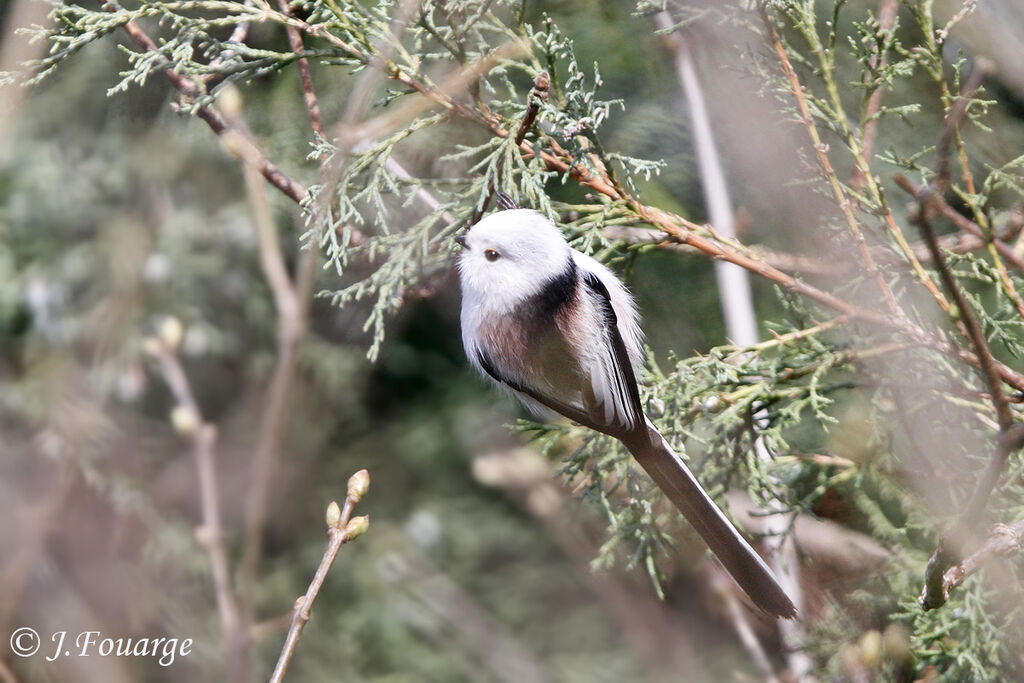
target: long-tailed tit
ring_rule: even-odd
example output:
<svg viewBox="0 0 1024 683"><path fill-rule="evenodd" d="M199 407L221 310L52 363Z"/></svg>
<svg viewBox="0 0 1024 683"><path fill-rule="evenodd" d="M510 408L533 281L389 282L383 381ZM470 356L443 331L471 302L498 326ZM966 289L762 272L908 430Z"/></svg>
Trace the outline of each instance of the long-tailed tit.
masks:
<svg viewBox="0 0 1024 683"><path fill-rule="evenodd" d="M489 215L456 239L463 248L458 264L462 291L461 321L463 342L468 358L476 368L542 414L548 408L576 422L619 439L707 543L717 558L758 607L778 617L795 617L795 607L764 562L702 488L688 468L643 413L633 368L642 364L641 333L632 297L612 272L592 258L569 247L559 229L538 212L525 209L508 209Z"/></svg>

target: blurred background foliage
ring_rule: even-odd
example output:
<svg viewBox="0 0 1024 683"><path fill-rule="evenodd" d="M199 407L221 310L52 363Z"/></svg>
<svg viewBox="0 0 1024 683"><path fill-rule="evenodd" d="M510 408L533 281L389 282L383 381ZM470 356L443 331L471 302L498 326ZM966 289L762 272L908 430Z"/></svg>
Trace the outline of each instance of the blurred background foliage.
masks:
<svg viewBox="0 0 1024 683"><path fill-rule="evenodd" d="M193 637L194 653L165 669L146 659L1 659L17 681L222 680L226 667L206 554L195 533L200 521L195 468L188 445L168 419L176 402L144 349L174 318L182 327L179 355L204 419L216 426L220 505L232 567L241 555L252 460L278 352L279 317L266 279L241 165L200 120L175 111L176 94L158 72L124 92L115 92L134 45L121 31L87 45L31 89L2 88L9 114L0 127L0 462L0 625L33 625L41 632L99 630L105 635ZM507 426L524 416L518 407L469 373L459 342L457 285L442 276L451 256L441 251L430 295L401 297L374 362L366 360L376 336L363 328L375 302L314 300L297 359L268 507L261 576L251 596L252 678L264 678L277 658L294 598L304 592L324 548L323 511L356 469L370 469L372 489L358 510L372 518L370 532L342 550L299 645L289 678L298 681L592 681L749 680L760 676L721 598L722 584L689 531L658 513L659 534L627 531L625 518L558 486L554 470L580 443L578 434L539 434L547 460ZM642 310L653 363L647 391L669 404L667 422L716 490L785 488L785 503L839 523L871 540L830 539L853 550L856 559L815 558L805 571L808 614L805 646L821 679L1008 679L1023 672L1019 582L970 581L950 606L925 616L914 601L940 525L905 482L917 470L900 459L907 436L893 436L893 404L903 405L925 452L949 438L976 455L972 467L939 462L940 480L969 487L991 437L975 394L936 404L917 393L937 373L935 358L904 352L893 365L853 366L841 353L854 341L837 335L791 354L827 364L837 401L797 409L786 424L787 478L780 483L746 460L740 437L682 416L716 395L716 349L726 342L710 258L651 247L608 243L600 253L625 275ZM755 12L677 3L696 23L688 27L746 244L822 257L837 270L856 259L812 218L827 202L811 181L800 129L781 123L774 82L764 77L766 45L750 28ZM524 3L526 23L539 31L549 19L571 42L588 84L599 63L601 99L618 100L600 133L605 150L665 163L657 176L636 179L643 202L698 221L706 220L691 131L669 55L633 2L568 0ZM945 68L981 53L997 61L996 75L985 82L989 128L965 131L979 177L1024 152L1024 62L1016 2L984 3L944 46ZM308 186L319 181L298 72L290 64L250 77L240 90L245 121L266 156ZM454 122L403 142L401 160L469 215L482 187L443 183L467 175L468 163L443 156L489 139L475 127ZM887 107L921 102L921 108L880 127L876 151L906 155L935 146L944 113L926 78L905 78L884 94ZM838 27L825 26L834 3L822 0L819 27L840 34L836 79L851 111L859 111L859 68L844 39L877 3L845 2ZM954 266L979 280L978 300L992 309L996 355L1019 368L1020 321L1008 320L983 266L965 257ZM341 119L360 70L311 60L325 123ZM784 333L820 318L764 280L753 282L758 315ZM273 217L288 268L296 273L305 221L295 204L271 191ZM580 202L596 203L577 186L549 177L543 187L567 222ZM343 274L320 270L314 289L335 291L369 276L366 262L353 262ZM254 23L247 44L262 51L289 51L280 25ZM777 669L786 657L772 623L747 615ZM911 210L884 170L878 174L901 222ZM1019 196L1002 189L986 208L1001 218L1018 206ZM4 45L23 45L13 35L17 4L3 3ZM908 7L901 7L899 33L907 46L919 42ZM834 458L819 468L800 464L815 444ZM959 2L934 3L940 26L961 9ZM937 490L938 507L951 514L960 496ZM897 294L918 303L909 279L896 279ZM587 442L584 454L600 460L607 441ZM524 105L529 84L518 74L514 99ZM671 542L662 553L636 547L651 539ZM647 575L655 560L664 604ZM1020 561L992 570L1020 577ZM849 178L853 165L839 159L837 173ZM1021 510L1020 491L1001 510ZM879 388L877 377L898 373L897 381ZM784 362L768 356L764 373Z"/></svg>

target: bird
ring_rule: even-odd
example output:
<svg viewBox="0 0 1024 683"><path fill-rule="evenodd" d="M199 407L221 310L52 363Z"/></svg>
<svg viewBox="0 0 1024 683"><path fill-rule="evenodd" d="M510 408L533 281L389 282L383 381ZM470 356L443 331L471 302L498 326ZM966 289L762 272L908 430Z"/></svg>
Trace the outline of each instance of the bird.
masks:
<svg viewBox="0 0 1024 683"><path fill-rule="evenodd" d="M554 222L535 210L516 207L506 195L499 195L500 210L491 213L454 239L462 247L456 261L462 296L460 319L463 345L470 364L487 379L512 393L541 418L555 412L579 424L618 439L707 544L719 562L759 609L776 617L793 619L798 611L767 565L720 509L643 411L635 373L643 364L643 339L636 306L629 291L610 269L593 258L572 248Z"/></svg>

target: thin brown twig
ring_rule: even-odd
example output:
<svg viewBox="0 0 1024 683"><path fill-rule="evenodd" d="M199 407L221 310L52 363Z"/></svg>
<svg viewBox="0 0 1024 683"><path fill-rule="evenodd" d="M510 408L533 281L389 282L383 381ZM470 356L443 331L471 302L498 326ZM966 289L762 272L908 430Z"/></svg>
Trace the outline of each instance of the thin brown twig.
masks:
<svg viewBox="0 0 1024 683"><path fill-rule="evenodd" d="M277 231L269 198L265 192L258 166L258 160L253 153L252 148L243 148L242 164L254 225L256 229L262 271L271 291L278 314L284 320L291 324L299 323L302 314L299 308L298 294L288 272L279 242ZM233 129L227 133L228 146L232 144L235 136L241 133L247 135L248 131L238 111L232 112L233 120L229 121Z"/></svg>
<svg viewBox="0 0 1024 683"><path fill-rule="evenodd" d="M424 29L448 51L461 64L465 64L466 58L465 51L460 43L453 44L443 37L437 29L428 15L426 10L423 10L416 24Z"/></svg>
<svg viewBox="0 0 1024 683"><path fill-rule="evenodd" d="M438 85L426 85L411 79L387 58L375 57L368 62L381 68L365 70L358 82L341 121L336 128L336 152L321 170L322 202L331 201L349 156L353 150L370 143L404 125L430 109L439 106L454 112L475 112L455 99L455 95L463 91L502 60L515 57L523 51L523 44L518 41L510 41L450 75ZM385 75L407 84L416 83L415 89L425 97L407 100L372 119L363 122L364 117L372 102L370 95ZM329 207L321 206L319 210L326 215ZM335 42L339 48L344 42ZM474 121L481 121L480 117L474 117Z"/></svg>
<svg viewBox="0 0 1024 683"><path fill-rule="evenodd" d="M855 305L766 263L756 255L738 247L738 243L721 240L709 226L700 226L683 218L643 204L631 196L627 200L633 209L644 221L666 233L669 239L692 247L713 258L723 259L741 266L817 303L843 314L854 320L865 322L881 328L894 330L911 341L955 357L973 366L980 367L980 361L976 354L939 338L907 320L898 320L893 317ZM1024 376L1002 363L995 363L999 378L1016 388L1024 390Z"/></svg>
<svg viewBox="0 0 1024 683"><path fill-rule="evenodd" d="M879 84L872 92L865 106L862 120L864 121L861 132L861 151L864 159L870 161L878 127L879 121L876 115L880 109L883 89ZM877 15L879 32L892 31L899 8L899 0L879 0ZM851 188L857 191L863 186L866 180L867 169L861 169L858 164L854 170L850 183ZM869 65L872 70L883 68L886 63L886 55L880 55L876 53L869 58Z"/></svg>
<svg viewBox="0 0 1024 683"><path fill-rule="evenodd" d="M943 606L948 600L950 591L961 584L969 575L977 570L986 556L990 555L994 544L992 538L979 550L962 561L959 549L962 545L962 538L967 528L966 519L969 514L976 518L982 512L977 503L987 500L1010 454L1024 446L1024 427L1018 423L1013 426L1005 436L1001 436L996 451L976 487L964 515L964 522L941 535L937 546L926 568L924 585L918 601L923 610L927 611ZM1023 522L1017 522L1013 527L1018 527Z"/></svg>
<svg viewBox="0 0 1024 683"><path fill-rule="evenodd" d="M969 81L961 97L948 113L938 148L938 172L931 184L914 192L920 206L918 220L922 234L932 254L934 264L945 287L957 306L968 339L976 354L998 420L999 436L996 448L955 525L942 534L927 567L924 586L919 602L925 611L944 605L949 596L945 576L951 565L958 565L964 538L977 523L1011 454L1024 444L1024 425L1016 422L1012 408L1003 390L1000 376L983 330L951 271L938 245L931 222L935 199L949 184L948 170L951 144L973 94L980 87L982 75L979 69ZM906 189L906 179L900 179L900 186Z"/></svg>
<svg viewBox="0 0 1024 683"><path fill-rule="evenodd" d="M856 244L865 267L875 282L890 313L899 318L905 318L906 314L898 304L888 284L883 277L872 256L853 210L853 204L841 184L828 156L828 149L821 139L807 103L803 88L795 71L790 62L780 37L763 6L761 12L762 20L768 32L771 44L778 58L784 74L789 82L791 93L796 100L802 122L807 130L819 164L829 184L836 202L843 214L848 229ZM931 283L927 277L923 281Z"/></svg>
<svg viewBox="0 0 1024 683"><path fill-rule="evenodd" d="M983 229L975 222L964 216L949 205L941 195L934 193L930 193L926 186L917 186L900 173L894 179L895 183L903 190L920 202L924 198L930 205L931 209L936 211L951 222L958 228L977 238L979 242L971 242L972 245L977 244L971 250L985 246L988 240ZM1014 252L1012 248L1001 239L993 235L991 241L1001 256L1019 270L1024 270L1024 258Z"/></svg>
<svg viewBox="0 0 1024 683"><path fill-rule="evenodd" d="M204 420L187 376L177 355L180 331L171 331L147 340L147 349L156 359L162 376L177 404L176 411L186 411L175 420L178 431L192 443L200 492L200 508L202 523L196 535L208 558L227 657L228 680L240 681L245 679L244 654L247 640L241 628L240 612L231 580L221 521L219 497L215 463L216 428ZM163 324L165 329L180 330L180 323L170 319Z"/></svg>
<svg viewBox="0 0 1024 683"><path fill-rule="evenodd" d="M353 474L348 483L346 499L342 508L334 501L327 508L328 545L312 580L304 596L296 600L290 627L285 642L269 683L280 683L284 677L306 624L310 618L313 605L342 545L365 533L369 525L369 518L365 516L349 519L355 506L366 494L369 484L369 475L365 469Z"/></svg>
<svg viewBox="0 0 1024 683"><path fill-rule="evenodd" d="M998 445L984 472L963 511L961 525L965 530L974 525L981 514L1010 454L1024 444L1024 425L1016 423L1011 406L1002 388L1002 384L996 364L980 324L952 274L938 245L930 220L927 215L928 211L923 205L919 221L922 232L932 253L934 264L944 285L958 308L971 343L979 360L980 368L998 419L1000 432ZM941 547L949 544L940 541L940 548L936 550L936 556L951 557L949 552ZM945 567L939 568L940 562L931 571L944 571ZM934 586L934 579L927 582ZM928 202L927 195L921 201Z"/></svg>
<svg viewBox="0 0 1024 683"><path fill-rule="evenodd" d="M977 355L984 380L996 413L1002 438L1006 436L1015 421L1012 409L1002 388L1002 382L983 330L969 303L957 283L938 245L928 214L928 209L923 205L919 221L923 236L932 254L933 261L943 283L957 307L967 332L969 340ZM984 499L976 500L981 492L977 491L972 498L973 504L968 504L968 511L973 513L979 504L983 506L988 493L983 494ZM928 201L928 195L924 194L920 199L925 205ZM967 519L973 518L974 514L964 514Z"/></svg>
<svg viewBox="0 0 1024 683"><path fill-rule="evenodd" d="M937 86L943 108L947 110L946 120L955 122L944 131L944 135L939 145L940 161L936 185L940 194L951 187L969 207L986 240L990 257L1006 294L1012 301L1020 317L1024 321L1024 302L1008 273L1003 260L1007 253L992 241L994 235L983 207L979 206L976 188L959 123L969 107L971 99L980 87L984 77L993 72L996 66L988 59L976 54L973 60L973 69L961 90L959 98L952 99L942 66L927 69ZM965 16L965 12L972 3L968 1L962 9L943 29L934 32L930 30L933 23L930 5L922 5L923 19L922 24L929 27L924 31L926 47L933 55L940 53L942 44L948 36L948 31ZM965 189L963 193L949 182L949 145L954 142Z"/></svg>
<svg viewBox="0 0 1024 683"><path fill-rule="evenodd" d="M825 80L830 99L840 127L841 137L853 156L856 166L863 171L863 179L873 200L878 204L880 214L889 234L920 283L934 299L944 313L952 317L952 311L948 302L940 289L919 261L887 203L883 190L872 174L868 173L869 161L864 155L852 130L848 124L840 94L835 82L834 71L835 67L833 55L819 43L811 46L818 58L820 70ZM782 64L795 74L779 35L767 14L766 7L762 3L761 10L762 19L770 35L770 41ZM798 96L802 94L801 89L797 91Z"/></svg>
<svg viewBox="0 0 1024 683"><path fill-rule="evenodd" d="M309 62L306 57L301 57L295 62L299 74L303 97L312 128L315 134L321 138L325 138L325 133L322 123L320 107L313 85ZM292 25L287 25L285 29L292 51L297 54L302 54L305 48L303 38L298 28ZM283 14L291 16L292 12L287 0L278 0L278 7Z"/></svg>
<svg viewBox="0 0 1024 683"><path fill-rule="evenodd" d="M222 628L226 637L238 637L239 616L232 587L228 562L224 544L214 457L217 434L216 427L204 422L198 429L193 438L193 446L200 488L200 497L203 522L198 538L207 551L209 557Z"/></svg>
<svg viewBox="0 0 1024 683"><path fill-rule="evenodd" d="M946 115L942 133L937 147L938 163L936 176L931 183L938 192L945 191L950 185L950 175L949 171L951 155L950 148L959 131L959 126L966 114L974 94L980 87L988 71L984 68L974 68L963 87L960 96L950 108Z"/></svg>
<svg viewBox="0 0 1024 683"><path fill-rule="evenodd" d="M944 131L951 129L952 133L947 135L956 143L956 151L967 192L963 194L977 222L969 221L951 208L944 200L937 204L941 212L961 229L968 229L984 239L1002 288L1013 303L1019 316L1024 320L1024 300L1018 292L1002 259L1006 259L1020 269L1021 260L1013 250L997 242L984 210L977 203L974 181L959 123L966 115L972 98L981 86L982 81L995 69L987 58L980 57L975 60L974 70L961 90L961 94L946 114L946 120L955 122L952 126L948 126ZM939 160L946 160L945 169L939 168L939 177L935 179L937 191L936 196L941 198L941 191L950 185L948 174L948 165L950 140L945 133L939 144ZM944 80L940 80L942 95L948 91Z"/></svg>
<svg viewBox="0 0 1024 683"><path fill-rule="evenodd" d="M932 203L943 181L941 173L932 184L915 194L920 206L918 220L923 237L932 255L933 262L946 289L958 308L962 322L971 345L978 356L985 381L990 392L1001 430L1005 432L1014 422L1013 414L1002 388L995 360L989 348L984 332L951 271L940 249L931 223ZM949 145L953 135L947 131L957 128L957 118L948 117L943 134L944 143L939 145L940 167L948 167ZM958 110L961 117L966 111L966 106Z"/></svg>
<svg viewBox="0 0 1024 683"><path fill-rule="evenodd" d="M241 571L247 590L255 588L262 552L262 537L269 508L269 498L297 362L297 347L306 329L306 317L312 296L316 258L313 250L302 250L296 283L292 286L288 277L276 277L273 272L282 270L280 254L275 235L261 238L261 249L272 268L265 268L269 285L275 290L275 301L279 301L279 336L277 357L261 419L258 451L253 461L252 481L246 504L246 531ZM355 144L390 130L380 121L386 117L392 122L404 122L417 114L409 114L409 105L404 105L371 121L376 125L360 124L372 103L372 94L385 67L399 71L389 57L371 57L355 51L376 68L367 70L360 78L337 128L336 149L329 162L321 166L320 173L321 185L325 188L320 195L326 203L333 194L332 188L340 176ZM261 236L272 232L272 221L268 220L269 207L263 187L250 169L247 173L247 187ZM438 88L428 89L438 98L425 100L428 104L452 95L456 88L446 81ZM402 16L396 22L395 31L400 32L406 17L413 10L414 0L406 0L402 6ZM349 50L355 50L329 32L321 37L330 37L335 44ZM308 25L289 16L287 20L299 27ZM324 205L317 209L329 216L330 205ZM424 102L416 102L413 106L422 107ZM472 69L483 68L475 64Z"/></svg>
<svg viewBox="0 0 1024 683"><path fill-rule="evenodd" d="M275 230L271 236L260 235L261 256L268 285L274 290L274 298L278 305L278 334L276 358L260 420L257 449L252 461L252 471L246 503L244 548L241 563L241 577L248 596L255 589L262 552L262 538L269 507L269 498L291 398L298 361L298 347L306 331L308 314L316 272L317 254L314 250L300 249L295 282L286 276L278 279L273 273L284 268ZM255 174L250 166L247 172L247 185L257 227L261 234L273 229L273 222L268 217L269 208L263 184L255 181ZM251 621L251 615L247 611L246 617Z"/></svg>
<svg viewBox="0 0 1024 683"><path fill-rule="evenodd" d="M993 557L1008 556L1018 551L1024 541L1024 519L1011 525L997 524L990 532L984 545L976 551L946 571L943 577L943 592L947 597L951 590L958 587L970 576L977 572Z"/></svg>
<svg viewBox="0 0 1024 683"><path fill-rule="evenodd" d="M268 222L260 218L257 223L261 228L261 260L279 311L279 349L261 424L259 448L254 459L253 482L247 502L247 530L242 562L243 582L247 586L246 594L251 594L260 557L263 521L266 517L266 500L272 478L273 463L290 393L296 358L296 348L305 328L305 312L311 297L316 267L314 253L308 249L300 252L297 285L291 285L280 259L276 239L266 239ZM220 113L208 106L198 108L197 113L224 142L226 148L242 161L247 173L247 189L256 196L263 194L263 201L256 200L255 205L261 207L267 202L261 184L251 182L256 172L297 204L302 204L307 193L305 188L282 172L262 154L242 125L231 126ZM193 82L168 68L163 72L174 87L186 97L195 96L199 91ZM142 49L158 51L156 43L134 22L128 21L124 26L125 31ZM105 0L104 7L111 12L123 11L114 0ZM247 624L251 619L247 609L238 611ZM249 639L238 639L241 649L247 645ZM262 216L268 212L261 208L256 213ZM183 386L178 377L175 382ZM194 400L189 405L195 408Z"/></svg>
<svg viewBox="0 0 1024 683"><path fill-rule="evenodd" d="M283 172L260 152L254 142L249 137L239 136L238 147L231 149L240 157L244 154L252 157L264 178L284 194L297 203L302 203L307 193L306 188ZM183 96L191 98L200 94L200 90L192 81L171 69L166 69L162 72L168 80ZM227 124L218 112L209 106L201 106L196 111L196 115L207 123L216 135L223 136L228 130ZM124 24L123 28L136 44L146 50L159 51L159 45L133 21L129 21ZM103 8L113 13L125 10L114 0L103 0Z"/></svg>
<svg viewBox="0 0 1024 683"><path fill-rule="evenodd" d="M796 275L827 277L842 277L855 273L858 267L856 263L847 262L839 263L809 255L763 248L759 246L754 248L758 258L784 272ZM700 253L695 249L689 246L667 241L664 232L651 228L641 228L618 225L610 225L604 229L604 234L610 239L622 240L632 244L650 244L657 247L692 254ZM986 243L983 237L968 232L938 236L942 251L963 254L985 248ZM875 261L881 265L896 265L903 262L899 255L885 249L875 252ZM916 242L911 245L917 258L923 263L931 262L931 255L924 242ZM1019 232L1017 225L1010 225L1000 233L999 240L1004 248L1012 250L1006 240L1016 237Z"/></svg>

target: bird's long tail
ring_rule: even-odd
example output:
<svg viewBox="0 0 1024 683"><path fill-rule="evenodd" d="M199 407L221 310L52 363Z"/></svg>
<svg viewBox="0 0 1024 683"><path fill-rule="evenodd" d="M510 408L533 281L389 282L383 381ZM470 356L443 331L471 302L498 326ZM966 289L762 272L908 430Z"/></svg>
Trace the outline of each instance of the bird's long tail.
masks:
<svg viewBox="0 0 1024 683"><path fill-rule="evenodd" d="M638 462L709 546L715 556L737 583L760 609L778 617L793 618L798 612L769 568L707 494L691 472L658 431L647 421L647 430L641 430L635 437L622 440Z"/></svg>

